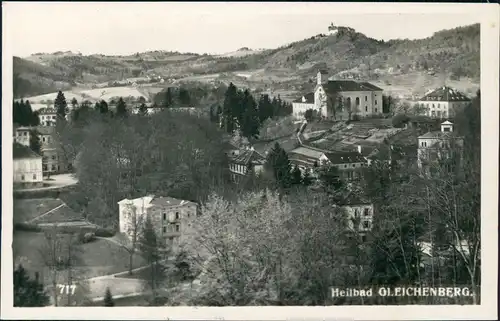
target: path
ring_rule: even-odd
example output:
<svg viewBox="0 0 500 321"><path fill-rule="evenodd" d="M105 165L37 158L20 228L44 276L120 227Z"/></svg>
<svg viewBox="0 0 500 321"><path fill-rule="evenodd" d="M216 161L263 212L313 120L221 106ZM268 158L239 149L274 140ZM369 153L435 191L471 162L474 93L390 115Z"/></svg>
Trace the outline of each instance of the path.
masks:
<svg viewBox="0 0 500 321"><path fill-rule="evenodd" d="M50 190L62 188L74 185L78 183L78 180L74 176L74 174L61 174L57 175L53 175L49 178L52 180L44 180L43 183L50 186L39 187L35 188L19 189L15 189L14 192L30 192Z"/></svg>

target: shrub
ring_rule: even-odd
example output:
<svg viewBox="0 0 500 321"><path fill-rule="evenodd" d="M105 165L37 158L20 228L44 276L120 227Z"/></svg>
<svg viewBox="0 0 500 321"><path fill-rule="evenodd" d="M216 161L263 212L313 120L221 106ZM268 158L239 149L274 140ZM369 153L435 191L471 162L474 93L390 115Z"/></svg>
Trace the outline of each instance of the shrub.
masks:
<svg viewBox="0 0 500 321"><path fill-rule="evenodd" d="M352 121L359 121L360 120L360 116L356 114L352 116Z"/></svg>
<svg viewBox="0 0 500 321"><path fill-rule="evenodd" d="M98 228L95 232L95 234L93 235L100 237L113 237L116 233L116 231L112 229L102 228Z"/></svg>
<svg viewBox="0 0 500 321"><path fill-rule="evenodd" d="M410 119L407 115L403 114L396 114L392 119L392 124L394 128L402 128Z"/></svg>
<svg viewBox="0 0 500 321"><path fill-rule="evenodd" d="M14 230L20 231L37 232L41 232L42 230L39 226L35 224L23 223L15 223L14 226Z"/></svg>
<svg viewBox="0 0 500 321"><path fill-rule="evenodd" d="M95 233L93 232L89 232L81 231L78 235L79 242L82 243L89 243L96 240Z"/></svg>

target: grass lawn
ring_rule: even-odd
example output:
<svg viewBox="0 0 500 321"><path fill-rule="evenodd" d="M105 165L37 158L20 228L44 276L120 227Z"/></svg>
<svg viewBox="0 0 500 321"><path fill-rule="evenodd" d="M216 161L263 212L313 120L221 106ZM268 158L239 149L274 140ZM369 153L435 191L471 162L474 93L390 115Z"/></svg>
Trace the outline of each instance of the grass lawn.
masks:
<svg viewBox="0 0 500 321"><path fill-rule="evenodd" d="M81 277L93 277L111 274L121 272L128 270L129 256L126 250L115 244L106 240L100 239L93 242L81 245L81 254L83 265L81 268ZM49 277L48 270L44 269L42 258L38 248L45 243L44 233L19 231L15 231L13 237L13 248L14 262L21 262L26 269L33 274L36 271L40 272L41 276ZM134 255L133 267L136 268L145 265L145 261L138 255Z"/></svg>
<svg viewBox="0 0 500 321"><path fill-rule="evenodd" d="M14 199L14 207L13 211L14 223L18 223L23 222L30 220L51 210L64 203L60 199L48 198L41 198L39 199Z"/></svg>

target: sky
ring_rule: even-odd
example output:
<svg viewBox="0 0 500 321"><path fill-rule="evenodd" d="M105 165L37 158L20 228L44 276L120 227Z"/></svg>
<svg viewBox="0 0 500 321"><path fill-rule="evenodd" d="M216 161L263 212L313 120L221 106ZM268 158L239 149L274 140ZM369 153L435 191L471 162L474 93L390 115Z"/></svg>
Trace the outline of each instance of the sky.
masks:
<svg viewBox="0 0 500 321"><path fill-rule="evenodd" d="M437 31L480 22L475 10L478 4L445 4L359 3L293 3L277 2L273 3L241 2L222 3L211 2L190 3L172 2L155 3L123 2L119 3L103 2L62 2L58 3L40 2L3 2L5 37L10 44L13 55L23 57L39 52L71 51L86 54L124 55L151 50L159 50L219 54L235 51L242 47L257 48L275 48L288 43L304 39L325 32L330 24L350 27L372 38L383 40L402 38L414 39L428 37Z"/></svg>

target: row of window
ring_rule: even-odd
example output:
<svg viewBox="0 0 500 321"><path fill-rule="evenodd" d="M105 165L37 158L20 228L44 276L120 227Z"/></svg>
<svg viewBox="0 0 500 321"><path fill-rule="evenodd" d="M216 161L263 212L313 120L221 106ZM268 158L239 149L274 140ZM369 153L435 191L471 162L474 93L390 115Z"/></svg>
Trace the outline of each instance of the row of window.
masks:
<svg viewBox="0 0 500 321"><path fill-rule="evenodd" d="M163 233L172 232L180 232L180 224L171 224L168 226L163 225Z"/></svg>
<svg viewBox="0 0 500 321"><path fill-rule="evenodd" d="M41 118L43 120L51 120L51 119L55 120L56 118L56 116L55 115L51 116L46 115L48 116L46 116L42 115Z"/></svg>
<svg viewBox="0 0 500 321"><path fill-rule="evenodd" d="M177 212L175 214L175 220L179 220L180 218L180 214L181 213ZM166 221L167 219L167 213L165 212L163 212L163 220ZM189 218L189 214L188 212L188 216Z"/></svg>
<svg viewBox="0 0 500 321"><path fill-rule="evenodd" d="M42 159L43 162L47 162L48 161L48 157L46 156L45 155ZM56 160L58 159L57 155L52 155L51 158L52 160Z"/></svg>
<svg viewBox="0 0 500 321"><path fill-rule="evenodd" d="M433 110L431 112L431 116L434 117L441 117L445 118L447 114L446 111L437 111L437 112Z"/></svg>
<svg viewBox="0 0 500 321"><path fill-rule="evenodd" d="M230 166L230 170L235 171L241 173L246 173L246 169L247 169L245 165L235 164L231 164Z"/></svg>
<svg viewBox="0 0 500 321"><path fill-rule="evenodd" d="M363 215L365 216L369 216L370 214L370 209L368 208L364 208L363 211ZM360 214L359 209L355 209L355 216L358 217L359 217Z"/></svg>
<svg viewBox="0 0 500 321"><path fill-rule="evenodd" d="M25 180L25 176L23 173L21 176L21 180L24 181ZM37 175L35 174L33 174L33 180L36 180L37 179Z"/></svg>

